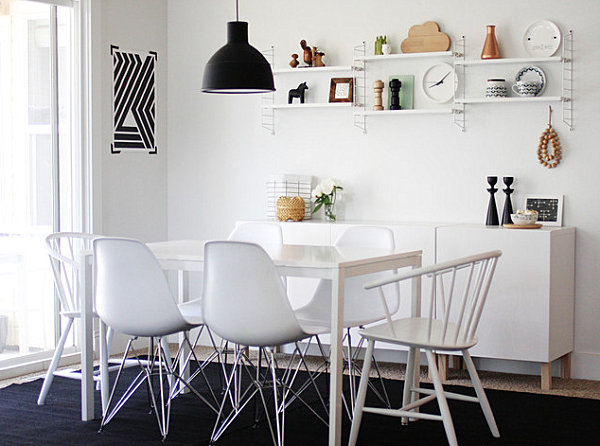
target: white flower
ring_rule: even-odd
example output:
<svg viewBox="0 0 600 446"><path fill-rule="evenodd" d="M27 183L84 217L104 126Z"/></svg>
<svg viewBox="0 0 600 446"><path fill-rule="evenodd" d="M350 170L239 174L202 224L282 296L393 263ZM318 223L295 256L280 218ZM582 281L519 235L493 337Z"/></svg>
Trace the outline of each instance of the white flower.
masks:
<svg viewBox="0 0 600 446"><path fill-rule="evenodd" d="M328 179L324 180L323 180L320 185L321 189L325 194L329 195L333 193L334 188L336 185L335 181L331 178Z"/></svg>
<svg viewBox="0 0 600 446"><path fill-rule="evenodd" d="M313 201L323 196L323 191L321 187L321 185L317 185L315 189L312 191L312 195Z"/></svg>

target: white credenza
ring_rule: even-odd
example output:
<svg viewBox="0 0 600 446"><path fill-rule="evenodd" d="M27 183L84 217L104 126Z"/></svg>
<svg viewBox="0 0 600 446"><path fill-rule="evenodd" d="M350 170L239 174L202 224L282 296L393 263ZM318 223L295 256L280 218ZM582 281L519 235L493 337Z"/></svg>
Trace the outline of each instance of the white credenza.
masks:
<svg viewBox="0 0 600 446"><path fill-rule="evenodd" d="M536 362L541 363L542 388L551 388L551 362L561 358L561 375L567 378L570 374L570 355L574 346L574 284L575 228L547 227L535 230L511 229L481 225L449 225L437 227L436 254L438 262L475 253L501 248L503 254L499 261L478 332L479 343L471 350L473 356L478 357Z"/></svg>
<svg viewBox="0 0 600 446"><path fill-rule="evenodd" d="M575 227L545 227L537 230L511 229L471 224L409 223L361 221L348 221L332 223L320 221L306 222L279 222L283 229L284 243L297 244L333 245L338 236L349 226L364 225L386 226L393 230L397 248L409 250L423 250L423 265L499 248L502 253L478 331L479 343L471 350L473 357L534 362L540 363L542 388L551 388L551 363L561 358L561 376L570 376L570 354L573 350L574 318L574 287ZM318 281L311 279L299 279L289 278L288 282L290 298L294 307L302 305L311 296ZM404 301L396 316L404 316L410 313ZM427 301L427 290L423 290L423 301Z"/></svg>

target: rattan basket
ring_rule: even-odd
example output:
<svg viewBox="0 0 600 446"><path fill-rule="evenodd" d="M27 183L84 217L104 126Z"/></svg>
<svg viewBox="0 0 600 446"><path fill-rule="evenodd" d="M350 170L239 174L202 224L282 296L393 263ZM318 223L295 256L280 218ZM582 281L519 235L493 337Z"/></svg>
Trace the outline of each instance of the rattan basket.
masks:
<svg viewBox="0 0 600 446"><path fill-rule="evenodd" d="M280 196L277 201L277 208L276 213L278 221L303 221L305 214L305 200L299 196L290 197L286 196Z"/></svg>

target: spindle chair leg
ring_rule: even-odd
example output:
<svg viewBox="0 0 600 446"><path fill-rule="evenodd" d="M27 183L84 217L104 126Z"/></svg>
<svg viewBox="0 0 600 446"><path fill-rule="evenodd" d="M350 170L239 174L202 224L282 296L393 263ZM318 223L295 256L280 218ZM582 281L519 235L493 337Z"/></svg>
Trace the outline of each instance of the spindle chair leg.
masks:
<svg viewBox="0 0 600 446"><path fill-rule="evenodd" d="M500 434L493 415L492 410L484 390L469 352L467 350L463 350L463 357L481 407L491 432L494 437L499 438Z"/></svg>
<svg viewBox="0 0 600 446"><path fill-rule="evenodd" d="M429 368L433 383L438 404L441 413L442 419L449 445L452 446L458 446L457 440L449 408L437 367L436 362L436 356L431 350L427 349L426 354Z"/></svg>
<svg viewBox="0 0 600 446"><path fill-rule="evenodd" d="M356 444L360 427L369 379L374 348L375 340L369 340L368 343L359 385L351 428L349 443L349 446L355 446Z"/></svg>

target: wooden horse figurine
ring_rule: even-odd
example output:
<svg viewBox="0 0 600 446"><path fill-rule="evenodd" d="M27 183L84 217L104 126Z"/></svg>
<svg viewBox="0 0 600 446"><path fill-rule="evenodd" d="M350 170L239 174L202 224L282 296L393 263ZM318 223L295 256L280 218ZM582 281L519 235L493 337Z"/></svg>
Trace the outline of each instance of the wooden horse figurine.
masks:
<svg viewBox="0 0 600 446"><path fill-rule="evenodd" d="M295 89L293 89L289 90L288 97L288 104L292 104L293 100L293 98L298 98L300 99L300 103L304 103L305 101L305 91L309 88L306 83L307 82L303 82Z"/></svg>

